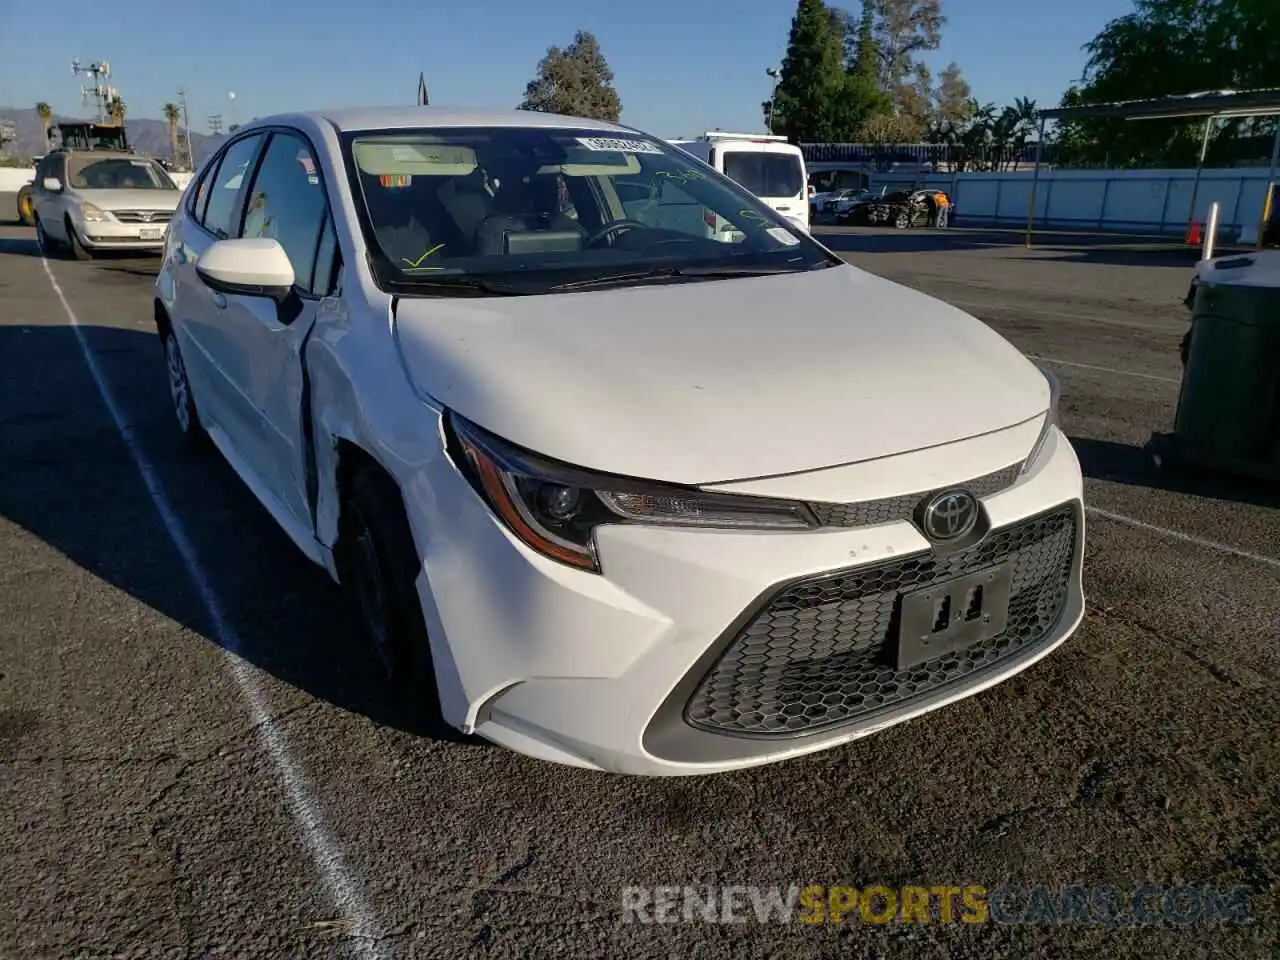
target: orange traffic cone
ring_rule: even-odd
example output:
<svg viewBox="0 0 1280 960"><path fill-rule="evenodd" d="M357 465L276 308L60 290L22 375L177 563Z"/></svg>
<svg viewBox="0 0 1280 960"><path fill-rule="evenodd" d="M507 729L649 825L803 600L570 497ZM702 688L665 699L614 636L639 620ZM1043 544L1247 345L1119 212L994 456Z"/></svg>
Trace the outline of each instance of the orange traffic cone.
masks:
<svg viewBox="0 0 1280 960"><path fill-rule="evenodd" d="M1192 222L1189 226L1186 236L1185 243L1190 246L1200 246L1202 243L1202 224L1198 222Z"/></svg>

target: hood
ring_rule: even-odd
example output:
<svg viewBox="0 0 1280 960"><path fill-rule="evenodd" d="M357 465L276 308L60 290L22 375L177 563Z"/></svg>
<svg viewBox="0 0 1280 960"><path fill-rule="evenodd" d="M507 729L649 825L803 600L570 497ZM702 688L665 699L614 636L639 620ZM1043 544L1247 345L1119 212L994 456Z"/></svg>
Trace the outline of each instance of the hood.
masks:
<svg viewBox="0 0 1280 960"><path fill-rule="evenodd" d="M171 211L175 210L182 195L181 190L155 189L85 189L75 188L74 193L84 200L95 205L104 210L144 210Z"/></svg>
<svg viewBox="0 0 1280 960"><path fill-rule="evenodd" d="M397 308L396 334L406 370L422 392L497 435L545 456L603 472L687 484L724 482L806 471L908 452L1009 427L1044 413L1050 400L1048 382L1034 365L984 323L941 301L846 265L809 273L538 296L470 299L403 298Z"/></svg>

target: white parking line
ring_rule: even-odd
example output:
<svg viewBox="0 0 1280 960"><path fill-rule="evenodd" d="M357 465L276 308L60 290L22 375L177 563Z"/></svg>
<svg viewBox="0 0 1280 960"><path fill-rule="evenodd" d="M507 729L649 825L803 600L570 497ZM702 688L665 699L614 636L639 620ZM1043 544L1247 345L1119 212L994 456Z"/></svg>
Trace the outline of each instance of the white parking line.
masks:
<svg viewBox="0 0 1280 960"><path fill-rule="evenodd" d="M78 318L54 276L47 259L40 259L53 289L69 319L88 368L119 433L131 455L157 511L198 592L228 666L248 706L250 718L276 768L291 809L336 909L340 912L352 930L359 956L373 958L384 956L378 946L379 934L369 905L348 872L303 776L292 760L279 730L275 727L265 695L253 677L251 668L238 654L239 641L227 618L190 540L164 492L156 471L137 443L91 351Z"/></svg>
<svg viewBox="0 0 1280 960"><path fill-rule="evenodd" d="M1150 380L1164 383L1179 384L1181 379L1124 370L1031 354L1025 354L1027 357L1056 365L1079 368L1116 375Z"/></svg>
<svg viewBox="0 0 1280 960"><path fill-rule="evenodd" d="M1086 507L1086 512L1100 518L1157 534L1263 565L1280 571L1280 559L1230 546L1225 544L1167 528L1095 507Z"/></svg>

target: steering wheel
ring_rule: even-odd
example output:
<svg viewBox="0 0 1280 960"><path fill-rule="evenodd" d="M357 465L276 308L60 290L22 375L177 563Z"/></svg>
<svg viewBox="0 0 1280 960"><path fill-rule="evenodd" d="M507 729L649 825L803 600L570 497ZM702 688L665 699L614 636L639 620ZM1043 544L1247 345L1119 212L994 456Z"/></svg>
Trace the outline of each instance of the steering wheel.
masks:
<svg viewBox="0 0 1280 960"><path fill-rule="evenodd" d="M606 224L590 235L584 242L584 247L591 247L608 237L624 230L637 229L647 229L648 225L634 219L622 218Z"/></svg>

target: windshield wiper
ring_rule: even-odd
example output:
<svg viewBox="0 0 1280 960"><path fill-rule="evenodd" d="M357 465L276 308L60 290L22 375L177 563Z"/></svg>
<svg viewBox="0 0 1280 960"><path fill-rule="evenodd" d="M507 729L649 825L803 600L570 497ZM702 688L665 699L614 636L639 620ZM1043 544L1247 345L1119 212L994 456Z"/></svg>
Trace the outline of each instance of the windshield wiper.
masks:
<svg viewBox="0 0 1280 960"><path fill-rule="evenodd" d="M691 265L656 267L648 270L614 274L553 285L546 289L550 292L562 292L612 286L622 286L666 279L723 279L787 274L796 273L829 265L825 261L804 267L728 266L705 266Z"/></svg>
<svg viewBox="0 0 1280 960"><path fill-rule="evenodd" d="M417 277L407 276L396 279L396 284L405 288L407 293L419 294L426 293L442 296L511 296L528 295L529 290L494 281L471 277Z"/></svg>

